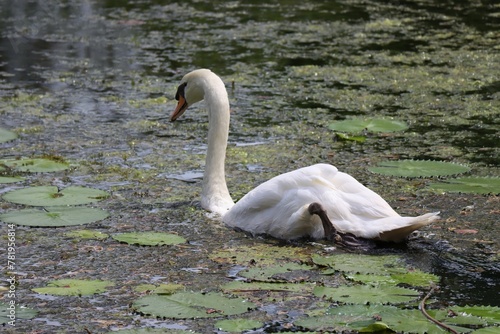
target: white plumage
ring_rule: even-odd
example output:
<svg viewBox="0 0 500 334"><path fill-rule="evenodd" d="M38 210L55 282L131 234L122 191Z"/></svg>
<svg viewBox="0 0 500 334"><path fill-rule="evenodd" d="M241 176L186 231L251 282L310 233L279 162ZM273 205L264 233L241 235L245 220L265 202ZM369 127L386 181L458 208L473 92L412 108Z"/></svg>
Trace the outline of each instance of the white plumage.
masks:
<svg viewBox="0 0 500 334"><path fill-rule="evenodd" d="M336 230L362 238L386 241L401 242L412 232L438 219L438 212L425 214L417 217L402 217L393 210L385 200L349 175L338 171L336 167L326 164L317 164L279 175L253 189L235 204L230 197L225 180L224 164L229 128L229 102L226 89L221 79L210 70L200 69L189 73L183 78L177 92L178 105L170 117L173 122L192 104L205 99L209 114L209 123L208 146L202 193L202 205L206 210L220 214L225 224L254 234L266 234L281 239L291 240L306 237L321 239L327 237L322 219L308 210L311 203L319 203L324 210Z"/></svg>

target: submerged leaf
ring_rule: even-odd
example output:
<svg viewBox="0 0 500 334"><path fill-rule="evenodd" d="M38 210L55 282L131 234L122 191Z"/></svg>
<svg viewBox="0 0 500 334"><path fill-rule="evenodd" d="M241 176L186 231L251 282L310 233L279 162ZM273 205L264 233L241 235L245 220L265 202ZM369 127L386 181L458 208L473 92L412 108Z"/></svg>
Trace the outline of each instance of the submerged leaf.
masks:
<svg viewBox="0 0 500 334"><path fill-rule="evenodd" d="M302 247L282 246L276 246L265 244L258 244L250 247L244 246L224 249L210 254L210 259L220 263L232 263L246 265L249 263L253 263L257 265L270 265L284 262L297 261L307 261L309 257L306 249Z"/></svg>
<svg viewBox="0 0 500 334"><path fill-rule="evenodd" d="M370 171L376 173L389 176L410 177L430 177L452 175L464 173L470 171L469 167L462 165L453 163L438 161L414 160L399 160L397 161L390 161L380 162L377 167L373 167L369 168Z"/></svg>
<svg viewBox="0 0 500 334"><path fill-rule="evenodd" d="M15 304L15 319L29 319L33 318L37 315L37 311L33 309L28 308ZM11 313L11 304L0 302L0 325L5 326L9 322L14 318L10 317Z"/></svg>
<svg viewBox="0 0 500 334"><path fill-rule="evenodd" d="M109 216L108 212L100 209L83 207L49 207L51 208L39 209L24 209L7 213L0 215L0 220L6 223L11 223L21 225L39 227L55 227L79 225L90 223L105 219Z"/></svg>
<svg viewBox="0 0 500 334"><path fill-rule="evenodd" d="M312 257L313 262L318 265L327 266L339 271L354 273L386 275L396 273L404 273L407 271L402 262L399 256L392 255L378 256L354 254L339 254L332 256L322 256L315 253Z"/></svg>
<svg viewBox="0 0 500 334"><path fill-rule="evenodd" d="M393 132L406 130L409 126L404 122L392 119L380 118L354 118L332 123L329 125L329 129L337 131L352 133L356 133L361 132L365 130L372 132Z"/></svg>
<svg viewBox="0 0 500 334"><path fill-rule="evenodd" d="M229 298L217 293L180 292L172 295L152 295L140 298L133 303L133 307L139 312L153 316L179 319L216 317L240 314L244 313L256 306L252 303L240 298Z"/></svg>
<svg viewBox="0 0 500 334"><path fill-rule="evenodd" d="M56 186L39 186L35 187L30 187L8 192L3 196L4 200L15 203L33 206L42 206L47 207L52 206L77 205L86 204L102 200L110 196L107 192L97 189L78 186L70 186L60 191Z"/></svg>
<svg viewBox="0 0 500 334"><path fill-rule="evenodd" d="M429 183L430 188L438 191L453 192L465 193L488 194L500 194L500 178L476 177L465 177L461 178L451 179L444 182Z"/></svg>
<svg viewBox="0 0 500 334"><path fill-rule="evenodd" d="M102 292L106 291L106 288L115 284L110 281L92 280L64 279L49 282L46 287L37 288L31 289L38 293L44 294L59 295L74 296L91 295Z"/></svg>
<svg viewBox="0 0 500 334"><path fill-rule="evenodd" d="M253 329L259 328L265 325L261 322L256 320L240 318L235 319L221 320L215 323L215 327L222 331L229 332L240 332Z"/></svg>
<svg viewBox="0 0 500 334"><path fill-rule="evenodd" d="M158 232L132 232L130 233L124 233L113 235L112 238L120 242L124 242L130 244L134 244L148 246L170 245L174 245L184 243L188 241L184 238L175 234L164 233Z"/></svg>
<svg viewBox="0 0 500 334"><path fill-rule="evenodd" d="M18 137L17 134L9 130L3 129L5 128L0 128L0 143L6 142L17 138Z"/></svg>
<svg viewBox="0 0 500 334"><path fill-rule="evenodd" d="M105 233L103 233L99 231L93 230L84 229L80 230L77 230L65 233L66 236L71 237L86 239L92 239L103 240L109 237L109 235Z"/></svg>

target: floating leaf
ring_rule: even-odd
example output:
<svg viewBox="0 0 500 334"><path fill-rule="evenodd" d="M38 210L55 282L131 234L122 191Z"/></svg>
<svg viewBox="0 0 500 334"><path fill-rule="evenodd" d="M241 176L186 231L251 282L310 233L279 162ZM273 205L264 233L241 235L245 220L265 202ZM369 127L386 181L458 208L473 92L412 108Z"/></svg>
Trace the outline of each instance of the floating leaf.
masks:
<svg viewBox="0 0 500 334"><path fill-rule="evenodd" d="M37 288L31 289L37 293L46 294L57 295L76 296L91 295L102 292L106 291L106 288L114 285L114 283L110 281L94 280L63 279L49 282L46 287Z"/></svg>
<svg viewBox="0 0 500 334"><path fill-rule="evenodd" d="M361 143L365 142L366 138L367 137L361 136L353 136L349 135L339 132L336 133L336 138L340 140L349 141L353 141Z"/></svg>
<svg viewBox="0 0 500 334"><path fill-rule="evenodd" d="M346 120L332 123L329 125L329 129L336 131L351 133L357 133L361 132L365 130L372 132L393 132L406 130L409 126L404 122L392 119L380 118L354 118Z"/></svg>
<svg viewBox="0 0 500 334"><path fill-rule="evenodd" d="M493 325L493 324L500 325L500 307L488 306L469 306L467 305L463 307L456 306L451 308L454 312L459 313L463 313L480 317L487 321L488 324Z"/></svg>
<svg viewBox="0 0 500 334"><path fill-rule="evenodd" d="M46 207L51 206L76 205L92 203L106 198L110 195L106 192L98 189L76 186L70 186L60 191L56 186L38 186L36 187L30 187L8 192L3 196L4 200L15 203L36 206L42 206Z"/></svg>
<svg viewBox="0 0 500 334"><path fill-rule="evenodd" d="M390 161L380 162L377 167L373 167L369 168L370 171L376 173L384 175L404 177L428 177L454 175L464 173L470 171L469 167L462 165L453 163L438 161L412 160L400 160L398 161Z"/></svg>
<svg viewBox="0 0 500 334"><path fill-rule="evenodd" d="M7 130L3 128L0 128L0 143L9 141L17 138L18 137L17 134L11 131Z"/></svg>
<svg viewBox="0 0 500 334"><path fill-rule="evenodd" d="M83 229L81 230L77 230L65 233L65 236L84 239L92 239L103 240L109 237L109 235L105 233L103 233L99 231L93 230Z"/></svg>
<svg viewBox="0 0 500 334"><path fill-rule="evenodd" d="M398 304L413 301L419 297L419 292L414 290L400 287L390 286L380 286L375 288L367 285L359 285L355 286L340 286L335 288L319 286L315 287L313 291L314 295L327 298L334 301L355 304Z"/></svg>
<svg viewBox="0 0 500 334"><path fill-rule="evenodd" d="M15 305L15 312L11 318L11 304L0 302L0 325L5 326L11 321L17 319L29 319L33 318L37 315L37 311L32 309L21 306Z"/></svg>
<svg viewBox="0 0 500 334"><path fill-rule="evenodd" d="M395 273L406 273L406 268L404 267L400 257L395 255L377 256L354 254L339 254L332 256L322 256L317 254L313 254L312 259L315 264L323 266L327 266L339 271L364 274L370 274L387 275Z"/></svg>
<svg viewBox="0 0 500 334"><path fill-rule="evenodd" d="M307 294L311 293L315 285L311 283L278 283L256 282L252 282L234 281L224 285L220 288L226 292L231 292L235 293L240 292L268 291L287 292L297 292Z"/></svg>
<svg viewBox="0 0 500 334"><path fill-rule="evenodd" d="M426 287L430 286L439 282L440 278L438 276L428 273L423 272L419 270L413 270L406 273L392 273L388 275L357 274L351 274L346 277L355 281L365 283L363 284L376 285L387 284L396 285L402 283L418 287Z"/></svg>
<svg viewBox="0 0 500 334"><path fill-rule="evenodd" d="M130 244L135 244L149 246L170 245L174 245L184 243L188 241L182 237L175 234L164 233L158 232L132 232L130 233L125 233L113 235L112 238L120 242L124 242Z"/></svg>
<svg viewBox="0 0 500 334"><path fill-rule="evenodd" d="M451 179L444 182L429 183L429 188L439 191L452 192L465 193L488 194L500 194L500 178L478 177L465 177L461 178Z"/></svg>
<svg viewBox="0 0 500 334"><path fill-rule="evenodd" d="M217 293L180 292L172 295L151 295L140 298L133 303L133 307L139 312L157 317L162 317L179 319L216 317L240 314L244 313L256 306L252 303L240 298L229 298Z"/></svg>
<svg viewBox="0 0 500 334"><path fill-rule="evenodd" d="M25 209L11 212L0 215L0 220L6 223L11 223L21 225L39 227L55 227L79 225L90 223L105 219L109 216L108 212L100 209L83 207L51 207L44 209Z"/></svg>
<svg viewBox="0 0 500 334"><path fill-rule="evenodd" d="M0 176L0 184L11 183L19 182L25 180L25 178L21 177L12 177Z"/></svg>
<svg viewBox="0 0 500 334"><path fill-rule="evenodd" d="M386 324L377 321L373 318L377 318L379 314L385 310L399 310L395 306L377 305L344 305L346 306L334 307L314 313L320 313L319 315L315 315L300 319L294 322L294 324L311 330L327 330L339 332L356 330L370 333L380 331L388 328Z"/></svg>
<svg viewBox="0 0 500 334"><path fill-rule="evenodd" d="M17 171L24 172L52 172L64 170L69 168L69 164L63 161L47 159L43 158L36 158L32 159L28 158L24 158L20 159L8 159L0 160L0 164L4 164L10 168Z"/></svg>
<svg viewBox="0 0 500 334"><path fill-rule="evenodd" d="M238 275L254 280L261 281L284 281L275 275L279 274L286 273L297 270L309 270L313 268L313 267L292 262L288 262L280 265L276 265L259 267L255 267L243 270Z"/></svg>
<svg viewBox="0 0 500 334"><path fill-rule="evenodd" d="M243 332L241 331L256 329L265 325L261 322L256 320L240 318L236 318L238 319L221 320L215 323L215 327L220 330L227 332Z"/></svg>
<svg viewBox="0 0 500 334"><path fill-rule="evenodd" d="M189 330L170 329L166 328L139 328L135 329L130 329L115 331L108 332L108 334L196 334L196 332Z"/></svg>

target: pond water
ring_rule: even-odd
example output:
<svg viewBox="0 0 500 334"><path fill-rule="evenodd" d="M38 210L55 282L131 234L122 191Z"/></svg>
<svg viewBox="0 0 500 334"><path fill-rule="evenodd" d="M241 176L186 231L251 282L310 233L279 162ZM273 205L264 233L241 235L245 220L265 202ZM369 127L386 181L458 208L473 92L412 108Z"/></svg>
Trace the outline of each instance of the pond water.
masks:
<svg viewBox="0 0 500 334"><path fill-rule="evenodd" d="M176 102L172 97L183 74L200 67L210 68L223 78L230 94L232 115L227 162L228 184L234 198L239 198L256 185L277 174L318 162L328 162L351 174L384 197L401 213L414 215L429 211L442 211L443 223L424 232L424 236L402 251L415 266L442 276L441 299L451 303L500 306L498 251L500 202L495 195L438 194L425 189L426 180L395 179L371 174L366 168L386 159L434 159L469 164L474 175L500 177L500 7L496 1L327 1L284 0L266 4L259 1L63 1L0 0L0 127L11 129L20 134L20 139L0 145L0 157L60 156L78 165L69 172L33 175L23 185L86 185L111 191L114 195L103 205L114 217L93 227L110 232L171 229L193 241L193 248L177 268L196 268L200 255L225 246L221 239L234 246L261 242L227 230L205 216L197 203L200 185L196 178L203 169L207 118L202 106L192 108L175 125L167 122ZM79 331L82 327L67 319L58 319L58 312L67 307L88 316L87 306L74 301L36 301L30 289L47 280L81 270L90 262L63 236L64 230L18 228L20 268L19 301L41 311L40 329L50 333L52 320ZM364 143L339 141L327 124L354 116L378 116L399 118L411 126L403 135L369 136ZM109 277L125 283L124 268L114 266L113 252L124 252L123 264L130 264L135 255L141 268L153 270L156 275L190 281L193 288L198 288L206 282L190 271L166 275L160 263L148 264L148 260L169 255L168 251L142 249L130 252L109 242L110 255L93 254L96 268L109 270ZM128 313L121 315L108 314L98 321L84 325L93 333L126 325ZM126 290L112 293L101 306L112 304L116 313L116 298ZM2 200L0 213L16 207ZM123 308L133 299L123 299Z"/></svg>

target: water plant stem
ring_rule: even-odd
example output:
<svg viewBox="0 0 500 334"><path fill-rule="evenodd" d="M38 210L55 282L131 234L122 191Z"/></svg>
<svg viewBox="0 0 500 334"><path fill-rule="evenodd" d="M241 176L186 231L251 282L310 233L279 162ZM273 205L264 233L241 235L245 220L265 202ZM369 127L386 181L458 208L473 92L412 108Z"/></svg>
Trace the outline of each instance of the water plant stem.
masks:
<svg viewBox="0 0 500 334"><path fill-rule="evenodd" d="M425 305L426 301L431 295L434 291L439 289L440 288L436 286L432 286L431 289L427 294L422 300L420 303L419 307L421 311L426 318L434 323L440 327L446 330L451 333L455 334L459 333L453 329L445 324L434 318L428 314L425 308Z"/></svg>

